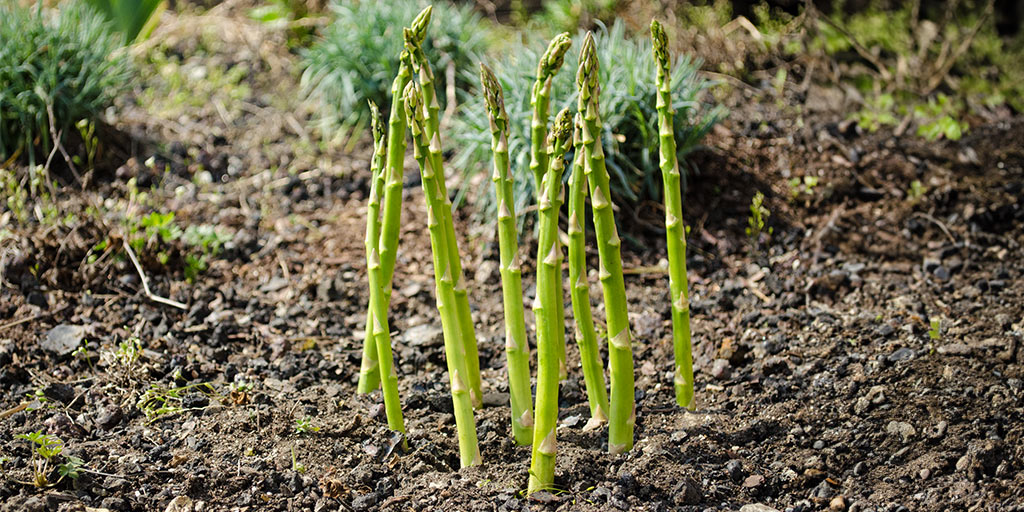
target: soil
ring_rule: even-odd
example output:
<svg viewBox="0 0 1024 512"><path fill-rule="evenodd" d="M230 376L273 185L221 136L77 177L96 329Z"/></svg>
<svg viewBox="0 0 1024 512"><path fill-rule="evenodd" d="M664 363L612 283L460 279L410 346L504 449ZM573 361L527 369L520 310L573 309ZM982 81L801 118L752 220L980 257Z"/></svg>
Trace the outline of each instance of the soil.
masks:
<svg viewBox="0 0 1024 512"><path fill-rule="evenodd" d="M59 194L55 205L78 220L66 223L10 222L3 247L0 319L0 511L493 510L875 510L1024 510L1024 206L1024 117L977 119L962 140L929 142L909 134L865 133L836 105L813 108L813 94L774 96L772 90L734 89L728 100L733 115L709 137L686 196L698 407L694 413L675 407L672 386L671 322L656 205L640 205L624 253L634 345L637 409L636 446L623 456L607 454L606 429L583 431L589 413L578 368L561 386L556 491L524 496L530 451L511 442L495 234L463 210L457 219L480 347L486 406L476 415L483 465L460 470L440 330L434 303L423 197L417 185L407 187L391 317L396 362L411 451L405 453L386 426L381 396L355 394L367 293L362 236L367 188L367 142L357 137L348 148L317 148L301 124L313 114L292 95L299 80L280 33L254 23L229 2L204 14L169 13L153 38L179 54L184 66L250 65L244 108L221 110L214 101L169 120L128 102L119 128L136 140L135 157L105 180ZM93 262L95 245L108 237L115 248L126 235L110 211L130 196L126 176L135 176L160 211L173 211L181 225L212 224L234 235L191 284L182 271L189 248L170 243L167 264L143 250L140 263L154 294L185 303L183 310L148 299L131 261L113 254ZM40 430L61 437L65 454L84 461L80 476L44 490L32 486L30 442L15 436ZM205 24L198 16L220 16L234 23L211 48L196 49L187 32ZM753 192L765 192L770 231L753 240L745 234ZM524 249L525 304L532 300L532 256ZM816 175L817 185L794 194L789 179ZM592 275L591 292L597 319L602 316L599 285ZM139 164L155 152L160 166Z"/></svg>

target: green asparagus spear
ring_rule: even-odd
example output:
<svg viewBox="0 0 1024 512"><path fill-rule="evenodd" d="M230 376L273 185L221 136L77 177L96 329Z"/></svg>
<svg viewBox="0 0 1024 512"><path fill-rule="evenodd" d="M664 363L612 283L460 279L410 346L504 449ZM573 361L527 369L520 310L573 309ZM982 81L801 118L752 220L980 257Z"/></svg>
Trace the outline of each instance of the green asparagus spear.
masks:
<svg viewBox="0 0 1024 512"><path fill-rule="evenodd" d="M428 225L432 250L436 289L436 300L441 319L458 438L461 466L466 467L480 462L473 410L467 378L468 370L467 357L460 332L452 267L448 253L450 246L446 238L447 233L442 224L443 212L450 211L451 206L448 197L442 194L438 182L444 178L443 169L434 165L429 157L429 143L425 132L426 124L421 92L416 82L410 82L405 89L404 104L414 145L414 155L420 168L423 188L427 205Z"/></svg>
<svg viewBox="0 0 1024 512"><path fill-rule="evenodd" d="M660 145L660 166L663 179L667 246L670 284L675 365L674 384L678 406L695 409L687 270L685 229L683 224L679 169L676 154L676 143L674 137L673 120L674 112L671 95L671 64L667 46L667 36L662 26L656 20L652 20L651 27L653 54L657 64L656 82L658 89L656 108L658 113Z"/></svg>
<svg viewBox="0 0 1024 512"><path fill-rule="evenodd" d="M615 223L609 187L609 176L606 168L604 152L600 141L601 123L599 112L600 89L597 57L593 33L587 33L581 50L577 78L579 92L578 109L583 118L584 171L587 176L592 200L595 230L599 255L599 274L604 297L609 345L609 359L611 387L609 425L609 453L622 453L632 448L635 416L633 362L625 290L620 252L620 242Z"/></svg>
<svg viewBox="0 0 1024 512"><path fill-rule="evenodd" d="M437 100L432 69L423 50L422 46L431 17L432 8L428 6L417 17L410 28L404 30L405 47L412 57L414 67L420 80L419 88L425 108L425 120L424 127L429 153L427 157L437 169L442 169L441 141L439 131L439 105ZM456 306L462 340L467 355L469 392L475 408L482 408L482 395L477 342L468 299L468 295L462 276L462 265L456 243L451 208L444 212L437 212L443 216L439 219L446 234L449 249L448 253L452 269L456 298ZM444 174L438 178L438 187L441 194L448 197Z"/></svg>
<svg viewBox="0 0 1024 512"><path fill-rule="evenodd" d="M562 364L558 359L558 333L564 333L564 324L557 323L556 309L563 310L561 268L562 254L558 237L558 205L563 192L562 177L565 166L565 155L571 143L572 123L569 109L564 109L557 117L549 138L549 164L547 172L542 180L544 193L540 198L537 285L537 299L534 310L537 321L538 369L535 427L528 493L552 487L555 463L558 405L559 371Z"/></svg>
<svg viewBox="0 0 1024 512"><path fill-rule="evenodd" d="M380 113L375 104L370 102L371 120L374 139L374 153L371 163L372 180L368 206L366 236L365 240L370 287L370 299L373 322L372 332L378 357L378 362L382 376L381 382L389 428L404 434L405 430L392 355L390 335L387 318L387 308L384 278L379 253L380 224L378 218L380 210L380 192L384 182L383 178L385 153L384 130Z"/></svg>
<svg viewBox="0 0 1024 512"><path fill-rule="evenodd" d="M386 161L386 167L380 178L386 181L383 192L383 219L379 237L379 257L381 264L385 295L385 305L390 305L391 287L397 250L401 210L403 178L404 172L403 165L406 149L406 121L404 108L402 104L402 95L411 75L411 61L408 53L403 51L400 57L400 65L398 73L392 84L392 107L389 116ZM357 393L369 393L378 387L380 379L376 348L373 338L373 311L368 309L365 336L360 374L357 389Z"/></svg>
<svg viewBox="0 0 1024 512"><path fill-rule="evenodd" d="M568 235L569 280L575 328L575 338L579 348L591 416L586 428L594 428L608 420L607 413L609 406L603 367L592 316L586 268L585 241L585 217L586 177L584 173L584 153L582 137L582 117L577 113L574 120L574 151L575 155L569 180Z"/></svg>
<svg viewBox="0 0 1024 512"><path fill-rule="evenodd" d="M481 62L480 74L491 127L494 171L492 178L498 203L498 229L506 340L505 344L510 392L512 431L517 444L526 445L532 443L533 425L530 379L529 350L526 334L522 295L521 272L518 253L513 177L511 173L508 151L508 117L505 109L503 92L500 84L489 68Z"/></svg>

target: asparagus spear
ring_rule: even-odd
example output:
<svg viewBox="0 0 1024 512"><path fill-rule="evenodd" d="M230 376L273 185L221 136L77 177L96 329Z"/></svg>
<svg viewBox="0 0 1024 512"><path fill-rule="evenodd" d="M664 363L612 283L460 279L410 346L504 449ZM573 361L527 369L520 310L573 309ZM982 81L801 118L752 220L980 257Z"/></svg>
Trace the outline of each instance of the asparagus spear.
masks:
<svg viewBox="0 0 1024 512"><path fill-rule="evenodd" d="M678 406L695 409L687 270L686 265L686 247L685 230L682 218L682 203L680 187L680 176L676 154L676 143L674 137L673 120L674 112L671 95L671 65L667 45L667 35L658 20L651 20L651 33L653 44L653 54L657 64L656 84L658 88L656 109L658 113L660 146L660 166L663 180L667 246L671 299L675 366L674 385Z"/></svg>
<svg viewBox="0 0 1024 512"><path fill-rule="evenodd" d="M380 211L380 191L384 184L384 167L385 151L383 122L377 106L370 101L372 131L374 139L374 153L371 163L372 180L368 206L366 236L365 242L370 286L370 300L373 322L372 330L381 374L381 383L389 428L404 434L405 430L397 384L397 375L394 370L387 317L387 308L384 277L379 252L380 224L378 218Z"/></svg>
<svg viewBox="0 0 1024 512"><path fill-rule="evenodd" d="M508 151L508 117L505 109L503 92L500 84L492 72L485 64L480 63L480 75L490 122L494 171L492 178L498 203L498 230L500 253L500 264L504 307L506 340L505 345L507 360L513 435L517 444L526 445L532 443L533 429L533 419L530 382L529 349L526 334L522 295L521 272L518 252L513 177L511 173Z"/></svg>
<svg viewBox="0 0 1024 512"><path fill-rule="evenodd" d="M547 169L547 163L546 140L552 78L556 75L564 61L564 56L571 45L571 40L568 33L562 33L551 40L548 47L538 63L537 76L531 92L531 103L533 115L531 125L531 158L529 166L534 176L534 188L538 202L543 192L541 185L542 179Z"/></svg>
<svg viewBox="0 0 1024 512"><path fill-rule="evenodd" d="M403 162L406 150L406 119L402 99L404 89L411 76L411 62L409 54L403 51L400 57L400 67L392 85L392 107L389 116L386 161L386 167L379 178L387 181L383 188L383 219L379 237L379 257L381 264L386 306L390 305L391 288L398 242L402 197L403 175ZM373 315L371 306L368 310L360 374L357 389L357 393L369 393L378 387L380 379L376 348L373 338Z"/></svg>
<svg viewBox="0 0 1024 512"><path fill-rule="evenodd" d="M467 379L468 370L467 357L461 335L456 304L453 270L448 252L450 246L447 239L447 232L442 225L444 211L450 211L451 206L448 197L441 193L439 182L444 178L443 169L435 165L429 157L429 143L425 132L426 124L421 91L417 82L410 82L405 89L404 104L413 141L414 155L420 168L428 215L427 220L431 242L436 289L436 301L441 319L459 446L461 467L479 464L480 460L473 411Z"/></svg>
<svg viewBox="0 0 1024 512"><path fill-rule="evenodd" d="M572 44L568 33L562 33L552 39L538 63L537 76L531 92L532 117L531 126L531 152L530 168L534 175L535 195L539 204L543 191L542 181L548 167L547 140L547 128L552 80L564 62L564 56ZM559 378L564 380L567 376L564 332L559 338L562 342L557 345L559 366ZM565 324L564 308L554 312L556 316L555 322L561 325Z"/></svg>
<svg viewBox="0 0 1024 512"><path fill-rule="evenodd" d="M622 453L632 448L635 416L633 361L625 291L620 252L621 243L616 229L609 187L609 176L606 168L604 152L600 141L601 123L599 112L599 66L593 34L588 32L581 49L577 79L579 91L578 109L583 118L582 137L584 153L584 171L587 176L591 195L600 266L599 274L603 289L609 344L609 359L611 388L609 426L609 453Z"/></svg>
<svg viewBox="0 0 1024 512"><path fill-rule="evenodd" d="M569 277L572 305L575 327L575 338L579 348L591 416L586 429L594 428L608 420L607 413L609 406L605 379L591 309L586 269L586 258L584 246L585 236L585 215L586 177L584 173L584 153L582 137L582 117L577 113L574 120L574 151L575 155L569 182L568 233Z"/></svg>
<svg viewBox="0 0 1024 512"><path fill-rule="evenodd" d="M432 69L423 50L422 46L431 17L432 7L428 6L419 14L410 27L404 30L405 47L411 55L414 67L419 77L420 85L419 89L425 109L424 133L429 144L427 157L437 169L443 169L439 129L439 105L437 100ZM471 400L476 408L482 408L482 395L477 342L468 299L468 294L462 278L462 267L453 225L451 207L445 211L439 212L441 225L445 231L449 248L448 253L452 269L456 298L456 306L462 340L467 355L468 371L467 378ZM439 193L447 198L448 194L443 173L438 178Z"/></svg>
<svg viewBox="0 0 1024 512"><path fill-rule="evenodd" d="M558 333L564 333L564 325L556 322L555 310L563 310L561 268L562 254L558 237L558 217L565 161L564 157L571 143L572 123L569 109L564 109L557 117L548 140L549 162L548 171L542 180L544 193L540 198L537 286L538 299L534 311L537 318L538 350L538 367L535 429L533 436L533 447L528 493L550 488L553 484L556 449L556 432L558 408L559 369L565 365L558 360Z"/></svg>

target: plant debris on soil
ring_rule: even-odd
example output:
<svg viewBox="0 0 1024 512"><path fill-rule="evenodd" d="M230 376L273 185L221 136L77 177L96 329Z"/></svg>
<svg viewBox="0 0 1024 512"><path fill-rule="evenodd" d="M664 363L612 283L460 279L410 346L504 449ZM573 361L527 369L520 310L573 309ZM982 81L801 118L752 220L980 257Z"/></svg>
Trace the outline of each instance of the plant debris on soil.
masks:
<svg viewBox="0 0 1024 512"><path fill-rule="evenodd" d="M670 313L663 236L656 228L657 206L640 205L623 251L635 354L637 412L635 449L619 456L607 454L606 430L583 431L589 412L579 369L561 385L555 491L525 496L530 450L511 441L495 232L460 211L456 217L480 345L485 407L476 414L483 465L460 470L440 325L434 304L423 196L416 183L407 187L391 311L395 358L411 451L387 427L380 394L355 395L367 299L363 241L369 150L363 141L352 152L317 148L301 125L312 114L290 95L297 82L290 54L272 49L276 33L251 21L227 3L202 15L227 19L231 29L203 35L204 49L188 36L212 20L168 13L152 40L176 53L184 73L215 66L247 66L236 104L164 105L162 117L128 104L121 129L141 142L117 177L136 176L154 204L185 225L213 224L233 237L189 284L181 268L190 248L173 244L166 264L144 253L139 270L123 256L90 261L104 239L118 248L121 225L85 212L107 208L130 193L122 179L101 180L81 190L70 184L52 201L76 222L13 224L0 250L0 511L511 510L798 510L865 511L1024 510L1024 141L1024 118L980 120L961 140L931 142L887 130L866 134L835 104L800 114L763 90L733 89L730 118L710 135L686 194L697 411L675 407ZM81 458L80 476L45 490L32 486L30 442L16 436L41 430L63 440L63 456ZM752 241L744 231L755 191L765 193L771 231ZM184 310L153 301L142 291L141 272L155 295L185 303ZM595 274L591 289L597 319L603 312ZM533 271L526 270L524 302L533 299ZM790 179L816 176L815 185L795 187ZM808 97L783 96L789 106L812 102ZM156 150L159 166L139 164ZM575 345L569 343L570 363L579 361Z"/></svg>

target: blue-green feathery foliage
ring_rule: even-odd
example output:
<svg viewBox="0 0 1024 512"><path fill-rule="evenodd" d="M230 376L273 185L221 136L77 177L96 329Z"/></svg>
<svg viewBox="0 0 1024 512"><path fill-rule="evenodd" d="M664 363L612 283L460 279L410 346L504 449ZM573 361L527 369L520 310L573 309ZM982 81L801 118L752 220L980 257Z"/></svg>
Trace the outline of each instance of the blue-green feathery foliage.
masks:
<svg viewBox="0 0 1024 512"><path fill-rule="evenodd" d="M331 5L335 20L327 27L322 38L305 53L302 85L306 95L322 103L321 124L328 132L333 128L351 125L365 117L367 100L371 100L386 110L390 108L390 88L399 66L399 55L403 48L403 27L407 27L428 2L424 0L334 0ZM424 45L425 52L434 69L439 102L444 109L447 68L452 63L456 71L456 87L463 88L472 83L464 73L476 71L475 63L485 47L486 26L482 18L467 4L454 5L446 0L434 1L432 19Z"/></svg>
<svg viewBox="0 0 1024 512"><path fill-rule="evenodd" d="M130 84L130 63L122 51L120 38L108 32L103 19L84 5L72 1L50 17L39 8L27 9L10 3L0 6L0 129L0 161L20 152L34 164L40 152L45 155L52 146L48 108L52 111L54 128L58 132L71 133L77 121L95 121Z"/></svg>

